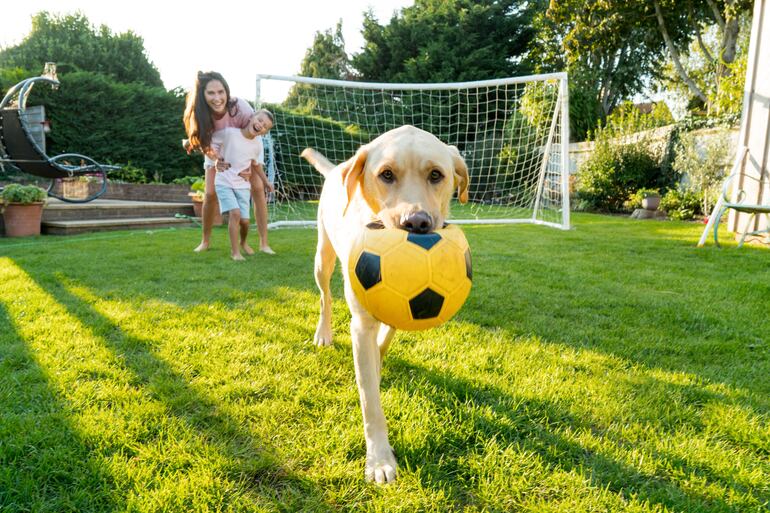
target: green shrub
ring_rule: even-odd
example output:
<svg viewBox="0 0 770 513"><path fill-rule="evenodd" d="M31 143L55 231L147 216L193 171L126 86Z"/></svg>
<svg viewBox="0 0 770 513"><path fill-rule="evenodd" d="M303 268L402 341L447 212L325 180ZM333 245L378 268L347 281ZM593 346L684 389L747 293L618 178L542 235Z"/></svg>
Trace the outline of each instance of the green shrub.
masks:
<svg viewBox="0 0 770 513"><path fill-rule="evenodd" d="M0 190L0 200L4 203L19 203L26 204L43 202L47 196L47 192L42 188L32 185L11 184Z"/></svg>
<svg viewBox="0 0 770 513"><path fill-rule="evenodd" d="M203 179L199 176L186 176L178 178L171 180L173 184L185 185L189 185L191 186L197 182Z"/></svg>
<svg viewBox="0 0 770 513"><path fill-rule="evenodd" d="M138 167L134 166L129 161L129 163L121 165L119 169L111 170L108 173L108 178L113 181L121 183L147 183L147 178L148 174L147 171Z"/></svg>
<svg viewBox="0 0 770 513"><path fill-rule="evenodd" d="M57 91L41 85L33 89L29 104L44 104L52 127L48 140L49 154L74 153L84 154L100 162L134 167L122 175L118 172L119 179L133 182L170 181L174 178L193 174L201 169L203 157L187 155L180 145L185 135L182 119L184 97L181 91L167 91L161 87L148 86L140 83L119 83L107 76L96 73L78 71L60 74L61 85Z"/></svg>
<svg viewBox="0 0 770 513"><path fill-rule="evenodd" d="M609 211L613 212L625 210L629 200L634 192L641 188L657 186L661 177L660 165L645 146L640 144L614 145L604 142L599 142L590 158L581 166L577 181L576 197L580 208L587 210Z"/></svg>
<svg viewBox="0 0 770 513"><path fill-rule="evenodd" d="M665 189L675 183L674 177L666 170L663 144L653 144L650 130L669 124L673 120L665 104L658 104L650 114L642 114L636 106L628 102L619 106L606 120L606 126L597 128L591 135L594 140L594 151L586 162L580 167L576 183L576 204L580 209L616 212L633 208L636 203L642 201L632 196L641 189Z"/></svg>
<svg viewBox="0 0 770 513"><path fill-rule="evenodd" d="M671 189L661 199L660 208L664 210L670 218L677 220L690 220L702 213L701 209L702 195L692 191L687 190Z"/></svg>
<svg viewBox="0 0 770 513"><path fill-rule="evenodd" d="M699 213L707 213L716 202L719 196L729 162L732 146L728 132L726 131L710 138L699 148L693 132L689 132L681 135L675 147L675 157L673 163L673 168L681 177L681 188L701 198L701 203L698 208Z"/></svg>

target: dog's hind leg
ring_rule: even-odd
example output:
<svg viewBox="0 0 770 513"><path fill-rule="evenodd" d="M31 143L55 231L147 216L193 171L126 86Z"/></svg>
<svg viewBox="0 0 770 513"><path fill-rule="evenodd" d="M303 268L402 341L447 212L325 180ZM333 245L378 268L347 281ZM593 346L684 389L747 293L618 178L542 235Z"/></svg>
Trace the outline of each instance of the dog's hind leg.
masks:
<svg viewBox="0 0 770 513"><path fill-rule="evenodd" d="M331 326L332 308L332 296L330 287L330 283L336 261L336 254L327 235L322 223L319 220L318 233L318 243L315 258L314 272L316 283L320 292L320 314L314 338L314 342L316 346L328 346L332 345L332 330Z"/></svg>
<svg viewBox="0 0 770 513"><path fill-rule="evenodd" d="M390 326L383 323L381 323L377 335L377 344L379 349L380 355L380 359L383 360L389 349L392 340L395 334L396 330Z"/></svg>

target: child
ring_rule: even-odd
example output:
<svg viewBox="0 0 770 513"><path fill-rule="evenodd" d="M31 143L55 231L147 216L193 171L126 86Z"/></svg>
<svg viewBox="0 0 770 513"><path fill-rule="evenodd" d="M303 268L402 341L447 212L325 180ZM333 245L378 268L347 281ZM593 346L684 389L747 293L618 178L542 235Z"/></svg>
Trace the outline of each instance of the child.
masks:
<svg viewBox="0 0 770 513"><path fill-rule="evenodd" d="M246 127L241 129L230 127L219 130L212 134L211 146L216 159L229 163L228 168L216 173L215 188L222 213L227 212L229 217L228 228L231 246L231 256L233 260L244 260L240 249L250 256L255 253L246 240L248 235L250 198L252 190L256 189L255 202L263 211L257 212L258 222L261 216L266 230L266 204L264 190L274 191L263 171L264 153L261 138L272 126L272 114L263 110L256 113ZM266 235L261 233L261 251L272 254L273 252L267 244ZM206 155L206 167L216 166L212 156ZM259 206L257 194L261 194L262 202Z"/></svg>
<svg viewBox="0 0 770 513"><path fill-rule="evenodd" d="M268 244L267 213L267 209L266 192L274 193L274 187L269 181L264 172L264 149L261 145L261 137L269 132L274 126L274 118L272 113L265 109L260 109L255 114L252 120L255 130L260 140L260 157L256 159L252 166L251 186L252 198L254 202L255 218L260 239L260 251L269 254L275 254Z"/></svg>

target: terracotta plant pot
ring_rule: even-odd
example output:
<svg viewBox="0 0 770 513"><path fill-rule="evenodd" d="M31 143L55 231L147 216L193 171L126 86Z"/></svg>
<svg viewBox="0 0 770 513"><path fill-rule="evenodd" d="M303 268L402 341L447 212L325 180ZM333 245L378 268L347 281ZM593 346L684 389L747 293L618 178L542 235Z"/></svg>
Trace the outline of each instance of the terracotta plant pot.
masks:
<svg viewBox="0 0 770 513"><path fill-rule="evenodd" d="M12 203L5 205L3 213L5 229L5 233L7 237L19 237L40 235L41 231L41 226L42 214L44 202L30 204Z"/></svg>
<svg viewBox="0 0 770 513"><path fill-rule="evenodd" d="M193 199L192 202L193 204L194 216L199 218L202 217L202 206L203 202L195 199Z"/></svg>
<svg viewBox="0 0 770 513"><path fill-rule="evenodd" d="M193 204L194 216L200 218L202 217L202 209L203 201L193 198L192 200ZM214 205L215 213L213 222L213 226L221 226L224 222L223 218L219 210L219 205Z"/></svg>

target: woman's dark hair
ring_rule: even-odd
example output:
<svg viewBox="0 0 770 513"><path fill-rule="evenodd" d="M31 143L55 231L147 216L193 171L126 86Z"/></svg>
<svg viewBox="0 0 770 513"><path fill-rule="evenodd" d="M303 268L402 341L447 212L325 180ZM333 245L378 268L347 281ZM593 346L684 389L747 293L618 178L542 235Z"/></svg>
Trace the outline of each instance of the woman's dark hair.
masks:
<svg viewBox="0 0 770 513"><path fill-rule="evenodd" d="M213 80L219 81L225 88L228 113L233 117L238 112L236 100L231 97L228 83L220 73L212 71L205 72L199 71L193 89L187 94L186 106L183 118L186 132L192 149L205 152L210 146L214 123L212 113L206 101L205 94L205 89L208 83Z"/></svg>

